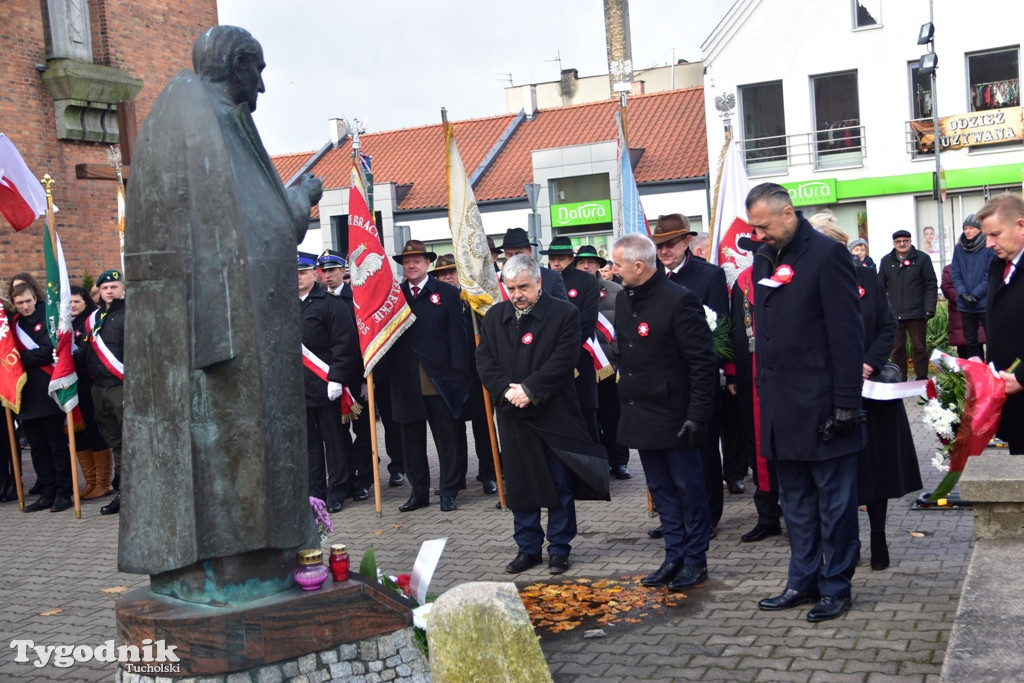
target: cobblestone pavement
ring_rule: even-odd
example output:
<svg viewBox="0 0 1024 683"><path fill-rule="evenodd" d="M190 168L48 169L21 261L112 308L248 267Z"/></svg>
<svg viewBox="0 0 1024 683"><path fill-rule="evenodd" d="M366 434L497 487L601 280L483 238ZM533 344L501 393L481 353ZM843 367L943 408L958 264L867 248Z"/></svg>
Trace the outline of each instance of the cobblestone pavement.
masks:
<svg viewBox="0 0 1024 683"><path fill-rule="evenodd" d="M864 558L853 580L855 606L844 618L816 625L805 622L806 607L782 612L758 612L756 600L780 592L785 582L789 546L784 535L753 544L738 540L756 522L749 487L747 494L726 495L725 513L709 552L710 580L672 608L635 624L608 625L605 638L583 639L584 627L555 635L541 633L541 644L556 682L705 680L710 681L938 681L973 542L970 510L913 511L912 496L890 503L888 528L892 565L887 571L872 571L867 563L868 524L865 512L860 514ZM113 680L113 665L90 662L62 668L14 662L16 651L7 646L14 639L31 639L38 645L80 644L96 646L115 636L114 603L119 593L107 590L145 586L147 578L120 573L116 569L117 518L99 515L100 502L86 502L81 521L68 512L20 514L15 503L0 505L2 587L0 593L0 680L48 681ZM409 493L408 486L388 488L384 467L383 516L378 518L371 502L349 503L334 517L335 531L328 542L347 542L356 567L365 547L374 544L379 566L392 573L409 572L421 541L444 536L449 540L431 587L435 593L471 580L510 580L502 569L514 555L511 513L495 509L496 496L485 496L474 480L476 465L470 464L470 487L458 497L459 510L444 514L436 506L404 515L397 510ZM578 503L579 530L566 579L632 576L659 566L662 556L661 542L648 539L645 532L657 522L647 517L645 489L639 459L633 455L631 481L612 481L612 503ZM919 422L916 400L907 399L927 490L941 478L928 462L938 443ZM514 577L520 585L551 579L544 566ZM33 480L26 455L27 484Z"/></svg>

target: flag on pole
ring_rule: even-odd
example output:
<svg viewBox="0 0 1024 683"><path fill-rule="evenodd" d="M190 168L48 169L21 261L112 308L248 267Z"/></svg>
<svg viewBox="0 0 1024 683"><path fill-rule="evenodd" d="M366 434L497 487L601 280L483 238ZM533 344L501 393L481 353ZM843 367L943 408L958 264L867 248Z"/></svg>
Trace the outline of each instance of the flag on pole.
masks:
<svg viewBox="0 0 1024 683"><path fill-rule="evenodd" d="M725 272L728 285L732 286L739 274L753 263L753 253L739 248L738 241L740 237L749 236L754 232L746 221L745 199L751 187L737 143L729 137L720 160L719 175L715 193L715 209L711 222L712 229L710 249L708 253L710 262L721 266Z"/></svg>
<svg viewBox="0 0 1024 683"><path fill-rule="evenodd" d="M3 306L0 306L0 402L16 413L20 413L21 397L21 390L27 380L27 376L8 321Z"/></svg>
<svg viewBox="0 0 1024 683"><path fill-rule="evenodd" d="M617 110L615 116L618 134L617 156L620 170L620 192L618 204L620 223L619 234L627 234L636 233L649 235L650 232L633 173L624 132L621 111Z"/></svg>
<svg viewBox="0 0 1024 683"><path fill-rule="evenodd" d="M461 296L477 314L484 315L491 306L501 299L497 275L492 263L489 247L476 200L455 141L453 125L448 123L446 131L446 163L448 194L448 220L453 239L454 256L461 290Z"/></svg>
<svg viewBox="0 0 1024 683"><path fill-rule="evenodd" d="M39 182L28 168L18 150L6 135L0 132L0 212L17 232L26 228L38 218L46 213L47 203L46 195Z"/></svg>
<svg viewBox="0 0 1024 683"><path fill-rule="evenodd" d="M357 328L366 376L372 372L373 367L415 319L393 274L389 259L385 253L378 232L368 208L359 171L353 163L350 177L348 236L348 266L352 288Z"/></svg>
<svg viewBox="0 0 1024 683"><path fill-rule="evenodd" d="M65 413L70 412L78 405L77 380L72 354L72 340L73 334L70 307L70 287L67 270L60 241L55 231L51 242L50 232L52 228L48 219L45 224L44 241L44 258L46 269L46 318L51 341L55 350L55 367L50 380L48 392Z"/></svg>

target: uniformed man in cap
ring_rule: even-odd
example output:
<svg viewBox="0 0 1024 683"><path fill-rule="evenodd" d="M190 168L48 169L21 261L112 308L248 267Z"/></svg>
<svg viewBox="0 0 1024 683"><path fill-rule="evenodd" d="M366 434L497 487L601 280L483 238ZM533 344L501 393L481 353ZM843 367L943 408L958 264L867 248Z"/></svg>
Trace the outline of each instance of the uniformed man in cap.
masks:
<svg viewBox="0 0 1024 683"><path fill-rule="evenodd" d="M472 386L472 377L469 367L469 350L459 291L450 285L428 275L428 269L437 256L418 240L409 240L393 259L402 265L405 278L401 286L416 320L388 352L392 399L393 417L401 426L406 473L413 490L408 501L399 508L404 513L429 505L430 476L426 447L426 427L429 422L439 459L439 486L442 512L457 510L455 498L463 482L458 460L457 433L460 425L455 417L461 414Z"/></svg>
<svg viewBox="0 0 1024 683"><path fill-rule="evenodd" d="M476 345L472 309L465 301L461 301L466 328L469 353L469 363L474 379L463 413L459 416L462 420L471 422L478 464L478 473L477 480L481 482L484 493L489 495L497 493L496 478L489 431L481 386L476 370L475 353ZM460 290L454 254L443 254L438 257L430 274L434 277ZM460 427L457 436L459 451L459 461L463 482L468 470L468 445L465 429Z"/></svg>
<svg viewBox="0 0 1024 683"><path fill-rule="evenodd" d="M300 252L297 261L303 355L310 495L325 500L329 512L339 512L349 492L349 478L351 443L343 426L340 400L345 386L358 386L362 378L362 366L354 320L343 303L315 281L316 256Z"/></svg>
<svg viewBox="0 0 1024 683"><path fill-rule="evenodd" d="M113 487L119 489L120 482L124 401L124 350L125 284L120 270L112 269L102 273L95 281L100 293L99 308L93 313L87 323L86 366L93 380L92 395L97 426L113 452ZM100 509L101 514L117 514L120 510L120 493L112 501ZM98 482L105 486L108 482Z"/></svg>
<svg viewBox="0 0 1024 683"><path fill-rule="evenodd" d="M581 345L577 368L576 380L577 397L593 441L600 443L600 436L597 419L598 401L594 358L582 347L594 337L600 299L600 288L593 277L577 270L574 266L574 248L569 237L559 236L552 239L549 248L539 253L548 257L548 264L551 269L561 275L569 301L575 305L580 313Z"/></svg>

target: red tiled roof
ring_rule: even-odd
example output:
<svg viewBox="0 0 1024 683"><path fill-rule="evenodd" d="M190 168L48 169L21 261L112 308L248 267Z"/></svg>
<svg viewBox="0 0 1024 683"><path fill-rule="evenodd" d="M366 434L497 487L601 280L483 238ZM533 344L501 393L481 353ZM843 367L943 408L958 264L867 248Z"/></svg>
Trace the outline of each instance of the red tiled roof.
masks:
<svg viewBox="0 0 1024 683"><path fill-rule="evenodd" d="M295 174L315 153L315 151L286 154L272 157L272 161L283 183L287 183Z"/></svg>
<svg viewBox="0 0 1024 683"><path fill-rule="evenodd" d="M646 149L634 172L638 183L703 177L708 171L703 88L699 87L630 97L627 122L630 147ZM524 184L533 181L531 151L616 140L615 115L617 100L606 101L538 111L532 120L522 122L474 189L478 202L525 197ZM402 210L441 208L447 205L443 125L439 124L361 135L362 150L372 157L374 180L412 186L398 208ZM516 116L509 114L494 117L455 122L455 134L465 167L470 176ZM351 149L350 139L342 147L330 151L315 165L313 172L323 179L325 189L348 187ZM312 153L277 156L273 161L286 181Z"/></svg>
<svg viewBox="0 0 1024 683"><path fill-rule="evenodd" d="M372 157L372 169L375 182L391 182L401 185L411 184L412 188L404 198L399 208L403 210L442 207L447 205L447 194L445 172L445 140L443 124L438 124L361 135L362 152ZM470 175L515 117L509 114L495 117L454 122L454 131L460 154ZM351 139L340 148L330 151L314 168L314 174L323 178L325 188L348 187L351 162Z"/></svg>

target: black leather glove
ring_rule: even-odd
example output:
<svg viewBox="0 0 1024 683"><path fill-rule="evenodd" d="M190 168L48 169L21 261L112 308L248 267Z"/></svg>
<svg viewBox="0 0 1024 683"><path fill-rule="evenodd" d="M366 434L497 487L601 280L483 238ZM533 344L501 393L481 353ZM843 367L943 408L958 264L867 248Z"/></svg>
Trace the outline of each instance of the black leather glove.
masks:
<svg viewBox="0 0 1024 683"><path fill-rule="evenodd" d="M866 421L866 413L862 410L849 409L836 407L834 409L833 416L836 434L847 434L853 432L857 426Z"/></svg>
<svg viewBox="0 0 1024 683"><path fill-rule="evenodd" d="M963 305L969 307L973 307L978 304L978 299L973 295L969 293L959 294L958 301Z"/></svg>
<svg viewBox="0 0 1024 683"><path fill-rule="evenodd" d="M677 437L684 440L690 449L698 449L706 431L706 423L687 419L677 434Z"/></svg>

